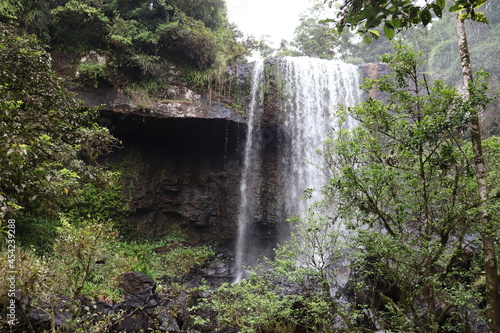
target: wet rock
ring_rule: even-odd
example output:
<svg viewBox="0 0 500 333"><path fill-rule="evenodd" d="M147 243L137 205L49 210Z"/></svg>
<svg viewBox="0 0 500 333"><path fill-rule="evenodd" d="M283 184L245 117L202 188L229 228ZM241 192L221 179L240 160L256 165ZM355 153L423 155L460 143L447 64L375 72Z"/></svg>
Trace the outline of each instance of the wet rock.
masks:
<svg viewBox="0 0 500 333"><path fill-rule="evenodd" d="M122 314L120 319L113 329L120 332L135 332L152 330L156 329L161 318L158 316L163 312L168 312L167 307L170 301L155 292L156 284L149 276L136 272L124 274L120 287L126 291L125 300L112 306L114 313Z"/></svg>
<svg viewBox="0 0 500 333"><path fill-rule="evenodd" d="M144 117L160 119L184 118L199 119L218 119L244 123L244 119L241 114L229 107L227 103L218 102L209 96L203 96L188 88L173 84L166 91L166 95L164 99L159 99L155 97L142 97L143 100L134 97L115 87L86 88L77 92L78 98L84 101L87 106L97 107L101 107L101 110L125 116L136 115Z"/></svg>
<svg viewBox="0 0 500 333"><path fill-rule="evenodd" d="M217 260L207 265L209 266L204 269L204 273L209 276L224 276L229 275L230 271L229 270L229 263L225 262L221 260Z"/></svg>
<svg viewBox="0 0 500 333"><path fill-rule="evenodd" d="M119 286L126 291L126 295L145 294L153 294L156 288L156 284L153 279L146 275L138 272L125 273Z"/></svg>
<svg viewBox="0 0 500 333"><path fill-rule="evenodd" d="M158 315L158 319L160 323L159 330L163 332L173 333L177 333L181 332L181 330L178 323L176 318L172 317L170 314L170 309L165 307L158 307L157 310Z"/></svg>

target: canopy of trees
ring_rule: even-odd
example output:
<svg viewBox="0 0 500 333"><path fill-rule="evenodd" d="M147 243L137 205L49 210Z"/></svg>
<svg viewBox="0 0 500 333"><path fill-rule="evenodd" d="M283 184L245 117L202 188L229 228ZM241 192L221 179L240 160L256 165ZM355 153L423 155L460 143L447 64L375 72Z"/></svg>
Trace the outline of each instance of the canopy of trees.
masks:
<svg viewBox="0 0 500 333"><path fill-rule="evenodd" d="M96 51L109 59L105 69L105 75L111 84L120 84L130 80L151 79L160 76L166 69L169 64L182 64L200 70L221 66L243 59L248 51L242 44L236 41L237 32L234 26L228 24L225 3L221 0L200 1L196 0L178 0L174 1L156 0L129 0L125 1L107 0L68 0L51 2L25 0L21 1L8 1L0 17L0 21L17 25L27 32L35 34L54 50L72 54L76 60L90 51Z"/></svg>

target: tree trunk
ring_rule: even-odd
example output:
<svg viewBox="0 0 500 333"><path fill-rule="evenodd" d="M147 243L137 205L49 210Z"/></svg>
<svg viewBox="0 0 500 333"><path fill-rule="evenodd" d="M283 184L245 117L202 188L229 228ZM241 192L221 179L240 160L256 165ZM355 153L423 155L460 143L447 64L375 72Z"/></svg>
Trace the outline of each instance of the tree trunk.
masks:
<svg viewBox="0 0 500 333"><path fill-rule="evenodd" d="M499 283L497 267L497 260L495 251L496 233L491 216L488 210L488 199L487 174L484 160L479 118L478 114L474 113L470 122L471 140L474 157L473 163L476 175L476 179L478 186L478 193L480 201L480 212L482 239L483 243L486 296L487 309L486 314L488 321L489 333L500 333L500 306ZM469 98L467 90L468 86L473 80L470 60L470 56L467 42L464 22L457 17L457 30L461 63L466 94L466 98Z"/></svg>

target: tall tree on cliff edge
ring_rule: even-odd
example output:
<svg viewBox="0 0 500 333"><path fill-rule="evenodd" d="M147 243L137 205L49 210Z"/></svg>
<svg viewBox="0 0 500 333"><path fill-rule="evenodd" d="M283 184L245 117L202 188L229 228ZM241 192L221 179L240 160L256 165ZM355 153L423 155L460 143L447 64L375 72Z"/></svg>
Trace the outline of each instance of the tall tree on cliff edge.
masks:
<svg viewBox="0 0 500 333"><path fill-rule="evenodd" d="M351 27L364 36L365 42L370 43L372 38L379 39L379 32L373 28L383 25L383 30L387 38L392 39L396 33L411 26L420 24L427 26L432 20L434 16L441 18L446 6L446 0L425 0L425 4L420 5L411 0L344 0L337 16L337 28L340 32L346 27ZM479 117L476 109L471 109L472 115L470 123L470 136L474 155L473 164L476 175L481 212L480 217L482 229L482 237L484 256L484 265L486 285L486 301L487 305L486 314L488 320L489 332L500 332L500 306L499 283L496 252L495 254L496 232L495 227L488 209L488 199L487 174L484 160ZM470 89L473 79L464 21L468 19L484 23L488 23L483 13L476 11L480 7L488 4L488 0L454 0L448 11L457 13L457 31L463 78L466 92ZM334 1L325 1L331 5ZM463 98L469 98L468 93Z"/></svg>

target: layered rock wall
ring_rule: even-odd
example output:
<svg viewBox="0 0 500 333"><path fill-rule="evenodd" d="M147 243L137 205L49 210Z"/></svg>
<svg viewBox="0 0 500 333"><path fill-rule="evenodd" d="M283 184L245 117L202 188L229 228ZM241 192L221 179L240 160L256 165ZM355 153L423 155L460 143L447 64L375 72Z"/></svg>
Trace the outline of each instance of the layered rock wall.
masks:
<svg viewBox="0 0 500 333"><path fill-rule="evenodd" d="M102 124L108 127L123 143L123 148L118 149L107 158L107 162L119 167L124 176L125 190L124 195L128 197L129 223L131 230L139 235L156 237L168 234L175 228L181 228L189 233L193 242L214 242L226 244L228 249L232 247L235 238L240 195L239 190L243 150L246 133L245 115L235 110L234 105L245 106L249 98L248 94L252 65L248 64L231 69L233 89L237 88L239 99L220 96L216 102L212 92L198 93L186 86L171 84L168 88L169 100L151 100L142 105L136 98L114 88L89 89L78 94L89 105L102 105ZM250 232L253 246L270 253L278 240L278 229L285 227L280 189L283 188L279 159L282 136L280 132L280 116L282 112L279 99L278 59L270 59L266 64L266 79L264 95L264 112L262 122L262 157L261 180L253 187L260 199ZM363 68L365 76L374 77L378 76L379 66L366 64Z"/></svg>

